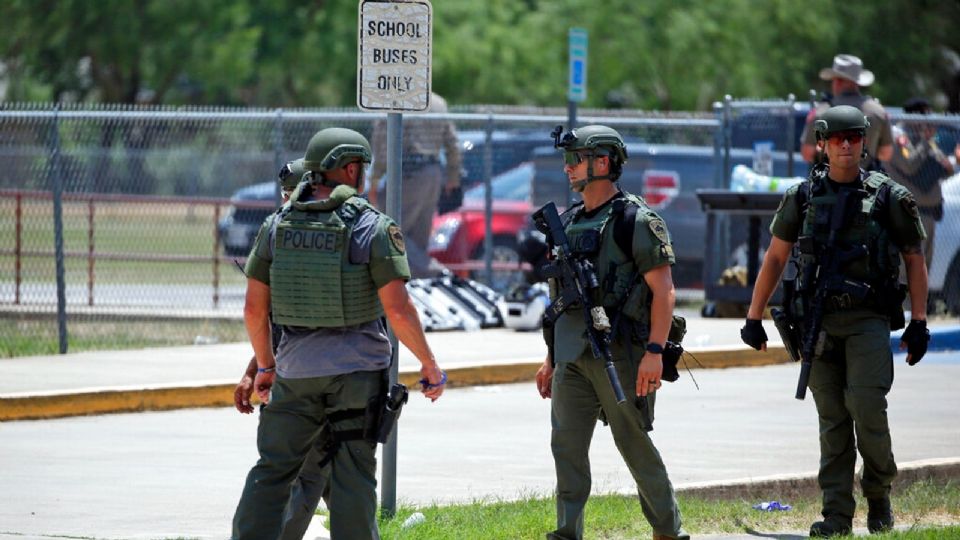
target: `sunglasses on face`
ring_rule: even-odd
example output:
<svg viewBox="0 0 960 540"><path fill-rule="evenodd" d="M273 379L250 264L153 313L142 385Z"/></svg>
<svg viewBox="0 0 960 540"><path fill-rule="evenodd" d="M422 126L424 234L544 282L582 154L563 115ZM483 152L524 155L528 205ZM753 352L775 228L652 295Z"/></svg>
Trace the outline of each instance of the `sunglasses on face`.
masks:
<svg viewBox="0 0 960 540"><path fill-rule="evenodd" d="M840 131L828 135L828 140L834 144L841 144L845 141L849 141L849 145L858 144L863 140L863 133L856 131Z"/></svg>
<svg viewBox="0 0 960 540"><path fill-rule="evenodd" d="M563 152L563 156L564 164L572 167L578 165L588 158L593 156L595 154L588 154L577 152Z"/></svg>

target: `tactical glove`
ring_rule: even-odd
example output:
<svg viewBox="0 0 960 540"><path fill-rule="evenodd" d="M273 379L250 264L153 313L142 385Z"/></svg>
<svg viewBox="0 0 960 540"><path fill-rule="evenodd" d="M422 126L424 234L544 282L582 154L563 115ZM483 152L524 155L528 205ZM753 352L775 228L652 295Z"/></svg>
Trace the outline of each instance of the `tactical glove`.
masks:
<svg viewBox="0 0 960 540"><path fill-rule="evenodd" d="M901 338L901 344L906 343L908 352L911 357L908 364L912 366L920 361L927 351L930 334L925 320L911 320Z"/></svg>
<svg viewBox="0 0 960 540"><path fill-rule="evenodd" d="M762 345L768 341L767 336L760 320L748 318L740 332L741 338L744 343L757 350L761 350Z"/></svg>

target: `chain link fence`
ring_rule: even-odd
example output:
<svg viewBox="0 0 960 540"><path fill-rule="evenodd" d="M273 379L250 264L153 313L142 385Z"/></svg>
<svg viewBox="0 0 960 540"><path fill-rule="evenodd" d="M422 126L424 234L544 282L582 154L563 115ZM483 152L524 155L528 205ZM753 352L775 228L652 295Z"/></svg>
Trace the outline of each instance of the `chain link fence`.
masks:
<svg viewBox="0 0 960 540"><path fill-rule="evenodd" d="M377 132L386 116L341 110L194 109L25 105L7 104L0 108L0 356L58 352L66 342L71 350L246 339L240 322L246 280L234 262L243 260L262 220L281 202L276 173L282 164L302 156L311 136L320 129L336 126L356 129L374 142L376 160L369 170L371 192L380 182L385 153ZM403 193L410 199L401 216L412 258L419 247L431 272L441 265L503 290L522 278L516 238L529 224L530 212L550 199L565 204L571 196L549 133L555 125L567 123L566 110L499 107L469 107L405 117ZM657 113L611 110L582 110L576 124L605 123L618 129L627 141L629 157L620 185L643 196L663 215L675 239L678 262L674 272L678 287L699 288L716 277L703 265L708 246L720 246L713 236L722 230L723 247L714 257L725 266L739 234L729 225L709 229L695 190L729 187L735 165L754 166L754 142L772 141L773 173L787 176L788 146L799 144L798 104L787 101L721 106L712 113ZM805 163L795 157L793 174L805 175ZM411 228L426 223L428 237ZM376 203L383 209L386 201L380 189ZM439 198L443 214L433 216ZM453 188L459 181L463 200ZM792 124L795 136L784 132Z"/></svg>
<svg viewBox="0 0 960 540"><path fill-rule="evenodd" d="M808 175L809 166L801 157L801 137L812 103L789 96L787 100L734 100L729 97L714 108L721 125L722 164L718 169L723 175L717 185L742 194L736 202L717 200L714 209L708 211L708 248L705 259L704 287L706 300L705 314L738 317L745 316L756 274L762 261L764 249L770 242L769 226L782 192ZM932 240L924 248L928 255L930 294L929 310L935 313L960 313L960 177L957 161L960 156L960 117L953 115L931 115L904 114L899 108L890 108L889 119L893 133L893 159L883 163L883 171L914 193L924 226Z"/></svg>

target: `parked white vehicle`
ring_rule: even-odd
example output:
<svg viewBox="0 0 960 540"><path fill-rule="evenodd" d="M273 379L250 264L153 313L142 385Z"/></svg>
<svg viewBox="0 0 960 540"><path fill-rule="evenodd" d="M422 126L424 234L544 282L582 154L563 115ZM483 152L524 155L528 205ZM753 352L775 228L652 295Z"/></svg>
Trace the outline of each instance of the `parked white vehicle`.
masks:
<svg viewBox="0 0 960 540"><path fill-rule="evenodd" d="M946 304L948 311L954 314L960 314L960 172L942 183L942 189L944 197L944 217L937 225L935 234L933 259L928 270L929 278L929 287L931 298L941 298Z"/></svg>

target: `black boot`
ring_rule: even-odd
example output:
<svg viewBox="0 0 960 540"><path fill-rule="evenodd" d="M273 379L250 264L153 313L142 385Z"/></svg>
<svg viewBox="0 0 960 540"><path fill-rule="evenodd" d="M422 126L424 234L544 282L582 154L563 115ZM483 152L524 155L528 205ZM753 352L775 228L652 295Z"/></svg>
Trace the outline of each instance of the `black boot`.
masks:
<svg viewBox="0 0 960 540"><path fill-rule="evenodd" d="M881 497L883 498L868 499L868 513L867 522L869 533L877 533L889 531L893 528L894 522L890 501L888 497Z"/></svg>
<svg viewBox="0 0 960 540"><path fill-rule="evenodd" d="M810 538L825 538L848 535L852 533L852 520L835 515L829 515L822 521L818 521L812 524L809 534Z"/></svg>

